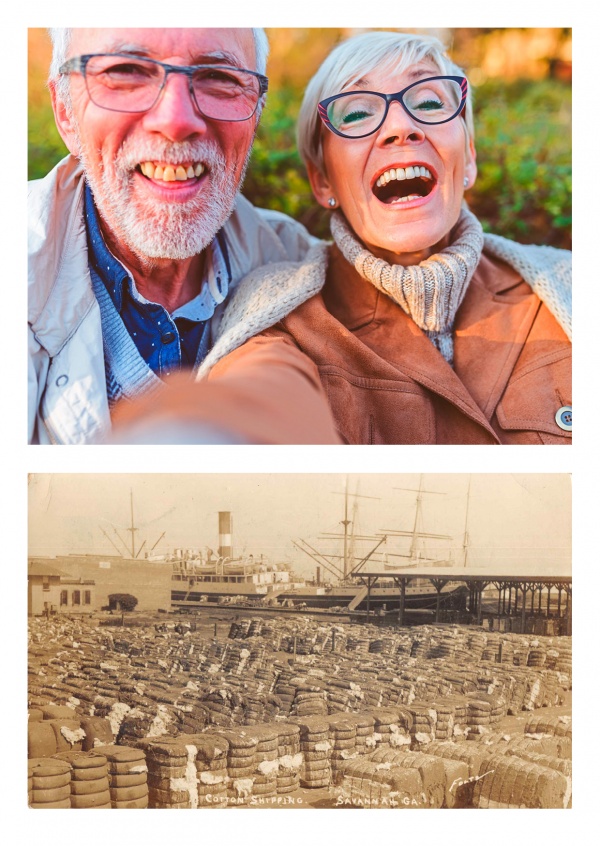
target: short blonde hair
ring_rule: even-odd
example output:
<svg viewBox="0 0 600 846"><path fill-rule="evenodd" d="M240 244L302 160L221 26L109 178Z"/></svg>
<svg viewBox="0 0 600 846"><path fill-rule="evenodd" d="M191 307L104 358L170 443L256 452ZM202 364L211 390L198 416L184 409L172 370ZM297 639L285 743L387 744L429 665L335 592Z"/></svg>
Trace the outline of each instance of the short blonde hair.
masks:
<svg viewBox="0 0 600 846"><path fill-rule="evenodd" d="M355 36L339 44L326 58L307 86L298 118L297 133L298 150L305 164L310 161L322 172L323 168L321 122L317 110L318 103L325 98L341 92L377 68L400 74L411 66L423 60L430 60L441 75L464 75L464 71L446 55L444 45L434 36L396 32L372 31ZM474 138L474 132L471 87L469 86L466 104L465 119L467 134L467 143Z"/></svg>

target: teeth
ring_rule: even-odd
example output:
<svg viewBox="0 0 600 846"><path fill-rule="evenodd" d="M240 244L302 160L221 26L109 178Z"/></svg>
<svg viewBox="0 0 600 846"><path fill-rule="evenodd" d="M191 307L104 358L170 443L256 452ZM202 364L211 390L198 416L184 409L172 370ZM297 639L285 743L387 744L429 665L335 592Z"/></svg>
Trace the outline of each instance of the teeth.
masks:
<svg viewBox="0 0 600 846"><path fill-rule="evenodd" d="M398 197L394 202L395 203L405 203L416 199L420 199L422 195L416 194L410 194L410 195L402 197Z"/></svg>
<svg viewBox="0 0 600 846"><path fill-rule="evenodd" d="M411 179L419 176L428 179L432 179L431 172L425 166L414 166L405 168L391 168L380 175L376 182L377 188L387 184L392 180L398 180Z"/></svg>
<svg viewBox="0 0 600 846"><path fill-rule="evenodd" d="M165 165L167 166L155 165L153 162L147 161L140 164L140 169L143 175L151 179L168 182L175 181L185 181L202 175L205 169L202 163L191 164L187 166L179 165Z"/></svg>

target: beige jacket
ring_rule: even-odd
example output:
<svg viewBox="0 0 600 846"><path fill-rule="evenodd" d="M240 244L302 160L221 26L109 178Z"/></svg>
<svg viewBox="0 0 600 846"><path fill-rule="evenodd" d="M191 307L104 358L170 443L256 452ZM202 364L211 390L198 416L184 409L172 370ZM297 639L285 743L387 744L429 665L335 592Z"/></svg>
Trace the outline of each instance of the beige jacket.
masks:
<svg viewBox="0 0 600 846"><path fill-rule="evenodd" d="M87 244L83 210L84 184L83 172L76 158L68 155L44 179L30 182L28 202L29 222L29 285L28 290L29 354L28 377L28 439L30 443L81 444L103 442L110 434L111 424L106 393L102 331L99 308L93 293L88 267ZM314 240L300 224L280 213L255 208L240 195L233 213L224 228L232 270L232 287L251 270L270 262L301 261ZM227 307L222 318L227 320Z"/></svg>

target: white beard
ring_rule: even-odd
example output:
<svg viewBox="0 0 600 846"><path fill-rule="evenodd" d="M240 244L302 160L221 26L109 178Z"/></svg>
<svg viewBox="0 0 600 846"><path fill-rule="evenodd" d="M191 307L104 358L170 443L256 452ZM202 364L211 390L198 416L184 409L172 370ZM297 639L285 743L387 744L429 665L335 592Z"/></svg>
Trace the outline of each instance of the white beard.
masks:
<svg viewBox="0 0 600 846"><path fill-rule="evenodd" d="M212 241L232 213L238 190L243 180L250 155L249 150L239 181L234 176L235 167L228 163L216 143L209 141L171 143L166 141L130 142L126 140L114 160L101 162L102 173L98 176L91 166L87 149L79 142L79 155L100 214L116 239L124 244L140 258L182 260L200 254ZM175 164L193 161L203 161L208 171L202 191L194 198L186 203L162 201L142 200L135 196L132 185L133 171L140 162L159 160Z"/></svg>

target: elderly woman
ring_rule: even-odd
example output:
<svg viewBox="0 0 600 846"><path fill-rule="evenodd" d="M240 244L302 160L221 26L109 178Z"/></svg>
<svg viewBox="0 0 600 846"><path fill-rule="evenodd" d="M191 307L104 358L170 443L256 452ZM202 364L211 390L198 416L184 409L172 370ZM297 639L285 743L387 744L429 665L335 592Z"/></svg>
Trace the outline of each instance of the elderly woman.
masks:
<svg viewBox="0 0 600 846"><path fill-rule="evenodd" d="M200 372L211 380L230 376L258 355L274 367L284 359L311 377L310 360L324 389L342 443L499 444L567 444L571 437L570 253L551 248L520 245L500 237L487 235L462 199L477 177L470 87L463 71L450 61L436 38L392 32L372 32L351 38L334 49L308 85L299 119L299 146L317 202L331 211L332 245L317 245L302 264L272 265L254 272L239 285L214 347Z"/></svg>

